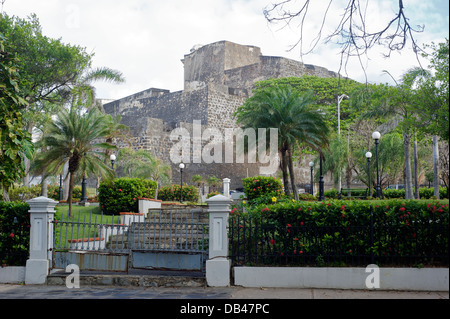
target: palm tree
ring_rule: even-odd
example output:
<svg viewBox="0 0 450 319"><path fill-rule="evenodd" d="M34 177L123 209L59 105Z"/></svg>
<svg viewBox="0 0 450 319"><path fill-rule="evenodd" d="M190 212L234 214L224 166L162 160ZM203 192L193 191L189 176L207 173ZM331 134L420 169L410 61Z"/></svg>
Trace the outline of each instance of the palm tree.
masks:
<svg viewBox="0 0 450 319"><path fill-rule="evenodd" d="M101 150L107 148L116 148L108 143L97 143L97 140L104 138L107 131L107 122L104 115L100 111L93 109L84 113L73 107L68 110L63 108L57 115L57 118L49 125L47 134L43 136L41 142L47 149L42 152L36 160L35 165L39 167L45 167L49 173L61 171L65 163L68 162L69 187L68 201L69 203L69 216L72 217L72 197L74 182L77 174L82 176L91 173L99 174L109 177L113 176L112 170L104 163L103 158L104 154Z"/></svg>
<svg viewBox="0 0 450 319"><path fill-rule="evenodd" d="M280 86L269 87L257 92L250 98L236 111L235 115L237 119L237 123L244 128L278 128L278 150L281 155L281 166L285 191L288 196L290 195L288 179L288 170L294 198L298 199L298 194L295 182L295 178L292 157L295 146L299 149L306 146L323 154L322 149L328 145L328 137L329 129L322 112L311 107L314 100L312 91L302 93L295 90L289 85L278 85Z"/></svg>

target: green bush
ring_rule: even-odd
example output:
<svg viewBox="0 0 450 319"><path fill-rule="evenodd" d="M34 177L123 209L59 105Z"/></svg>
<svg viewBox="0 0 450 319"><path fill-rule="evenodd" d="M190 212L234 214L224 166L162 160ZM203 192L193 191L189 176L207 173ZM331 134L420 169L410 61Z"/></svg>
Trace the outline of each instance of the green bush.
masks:
<svg viewBox="0 0 450 319"><path fill-rule="evenodd" d="M372 251L376 257L376 262L384 265L394 263L412 266L414 264L448 265L449 223L449 205L436 201L398 200L380 201L378 205L368 201L354 201L337 200L328 202L281 201L270 205L262 204L255 206L246 206L247 213L234 209L231 215L230 225L237 228L230 232L234 248L238 241L240 247L232 249L246 250L246 256L257 256L262 264L300 264L317 265L317 257L333 258L348 265L357 262L359 256L370 256ZM371 203L373 208L374 244L370 246L370 209ZM415 261L409 262L413 256ZM300 257L298 251L303 252Z"/></svg>
<svg viewBox="0 0 450 319"><path fill-rule="evenodd" d="M28 257L30 234L30 221L28 212L30 208L28 204L23 202L0 202L0 264L4 264L12 266L24 266Z"/></svg>
<svg viewBox="0 0 450 319"><path fill-rule="evenodd" d="M24 186L11 188L8 190L11 202L12 201L26 201L36 197L39 197L41 194L41 188L40 184L35 186L29 187Z"/></svg>
<svg viewBox="0 0 450 319"><path fill-rule="evenodd" d="M180 201L181 189L180 185L175 184L170 186L161 187L158 192L158 199L165 201ZM198 202L198 190L195 186L183 185L183 201L190 202Z"/></svg>
<svg viewBox="0 0 450 319"><path fill-rule="evenodd" d="M332 199L338 199L338 190L337 190L333 188L330 189L326 191L324 191L324 194L325 198Z"/></svg>
<svg viewBox="0 0 450 319"><path fill-rule="evenodd" d="M405 198L405 189L387 189L389 190L384 190L383 193L384 197L388 199L399 198ZM425 188L419 188L419 195L420 199L432 199L434 196L434 189L433 187L429 188L427 187ZM448 199L447 192L447 188L445 187L439 187L439 191L440 199Z"/></svg>
<svg viewBox="0 0 450 319"><path fill-rule="evenodd" d="M246 198L251 201L260 197L270 197L281 198L283 194L283 187L281 182L279 179L272 177L257 176L255 177L243 178L243 183L244 193L246 194Z"/></svg>
<svg viewBox="0 0 450 319"><path fill-rule="evenodd" d="M136 178L119 178L112 181L106 181L101 183L98 190L99 194L98 197L100 206L103 212L108 215L117 214L121 212L138 212L138 198L154 198L157 185L155 181Z"/></svg>

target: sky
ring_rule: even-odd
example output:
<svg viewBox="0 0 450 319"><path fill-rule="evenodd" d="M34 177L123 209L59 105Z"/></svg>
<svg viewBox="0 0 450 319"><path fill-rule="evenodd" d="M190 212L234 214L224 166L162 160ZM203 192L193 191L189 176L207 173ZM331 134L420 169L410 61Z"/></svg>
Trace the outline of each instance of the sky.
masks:
<svg viewBox="0 0 450 319"><path fill-rule="evenodd" d="M33 12L38 16L44 35L53 38L61 38L63 42L85 47L87 52L94 53L93 67L107 67L121 71L127 81L122 84L95 83L98 99L118 99L151 88L167 89L172 92L183 90L183 65L181 61L194 45L200 44L204 45L224 40L240 44L260 47L263 55L284 57L323 67L335 72L339 71L340 56L336 45L319 42L314 51L301 57L299 47L288 51L299 38L298 22L287 27L268 23L262 10L276 0L125 0L5 0L2 9L5 13L25 18ZM407 47L399 53L394 52L389 59L383 58L380 49L374 48L362 62L365 68L364 72L359 60L355 58L350 59L343 74L358 81L376 83L392 83L392 79L382 70L387 70L397 81L409 68L419 65L408 41ZM449 37L449 5L447 0L402 0L412 26L425 25L424 31L416 35L418 44L438 43ZM367 15L372 26L381 27L386 20L392 18L398 6L398 0L370 0ZM323 8L328 4L328 0L313 0L316 7L312 7L304 31L309 44L320 25ZM343 7L349 0L334 0L329 12L326 26L332 27L340 18ZM292 4L297 7L304 2L297 0ZM428 62L420 58L421 63L426 67Z"/></svg>

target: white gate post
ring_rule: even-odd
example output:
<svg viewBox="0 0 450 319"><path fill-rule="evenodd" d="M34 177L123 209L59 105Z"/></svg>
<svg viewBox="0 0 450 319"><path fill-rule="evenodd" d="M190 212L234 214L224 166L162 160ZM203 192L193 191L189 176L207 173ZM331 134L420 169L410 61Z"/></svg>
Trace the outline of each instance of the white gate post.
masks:
<svg viewBox="0 0 450 319"><path fill-rule="evenodd" d="M231 263L228 257L228 233L227 233L231 199L221 195L216 195L207 200L206 201L209 207L209 258L206 262L206 278L208 286L217 287L225 287L230 285L230 271Z"/></svg>
<svg viewBox="0 0 450 319"><path fill-rule="evenodd" d="M232 181L228 178L224 178L223 181L223 195L228 198L230 198L230 181Z"/></svg>
<svg viewBox="0 0 450 319"><path fill-rule="evenodd" d="M26 263L25 284L44 284L46 281L51 260L51 253L50 248L52 248L53 242L53 222L55 210L54 209L58 202L46 197L38 197L27 202L30 207L29 214L30 212L30 256Z"/></svg>

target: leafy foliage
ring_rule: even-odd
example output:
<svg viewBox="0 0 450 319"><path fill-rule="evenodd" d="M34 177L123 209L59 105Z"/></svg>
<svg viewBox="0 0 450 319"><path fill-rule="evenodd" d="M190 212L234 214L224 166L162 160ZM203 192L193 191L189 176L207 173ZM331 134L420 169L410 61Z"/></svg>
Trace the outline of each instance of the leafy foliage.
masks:
<svg viewBox="0 0 450 319"><path fill-rule="evenodd" d="M251 202L258 198L263 197L267 197L271 199L273 197L277 198L281 198L283 194L283 187L281 181L278 179L273 177L258 176L254 177L245 178L241 181L243 182L244 193L246 194L246 198Z"/></svg>
<svg viewBox="0 0 450 319"><path fill-rule="evenodd" d="M24 172L23 160L26 156L31 157L32 146L31 141L31 134L24 130L22 110L28 103L21 97L22 92L19 91L18 82L20 79L17 69L17 60L12 57L9 53L4 51L4 38L0 32L0 185L3 185L6 189L23 176Z"/></svg>
<svg viewBox="0 0 450 319"><path fill-rule="evenodd" d="M163 201L180 201L181 190L181 186L177 184L174 184L170 186L161 187L158 192L158 198ZM183 201L192 202L197 202L199 198L197 187L188 185L183 185Z"/></svg>
<svg viewBox="0 0 450 319"><path fill-rule="evenodd" d="M12 266L24 266L28 257L30 234L30 220L28 212L30 208L28 204L23 202L0 202L0 264L4 264Z"/></svg>
<svg viewBox="0 0 450 319"><path fill-rule="evenodd" d="M409 261L413 255L415 262L427 264L448 264L448 239L449 206L438 201L390 200L373 204L373 226L375 231L373 245L370 245L370 202L360 201L303 202L295 201L281 201L274 204L264 204L247 207L247 214L237 209L232 210L230 224L233 228L230 232L232 243L231 247L238 245L242 252L232 251L231 255L244 256L258 256L258 262L265 265L272 264L332 265L335 263L348 265L360 262L368 262L362 256L370 257L372 251L380 265L395 262L412 266Z"/></svg>
<svg viewBox="0 0 450 319"><path fill-rule="evenodd" d="M105 181L100 184L98 191L99 204L104 213L108 215L116 215L122 212L138 212L138 198L154 198L157 185L154 181L136 178L119 178L112 181Z"/></svg>

